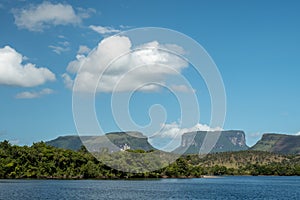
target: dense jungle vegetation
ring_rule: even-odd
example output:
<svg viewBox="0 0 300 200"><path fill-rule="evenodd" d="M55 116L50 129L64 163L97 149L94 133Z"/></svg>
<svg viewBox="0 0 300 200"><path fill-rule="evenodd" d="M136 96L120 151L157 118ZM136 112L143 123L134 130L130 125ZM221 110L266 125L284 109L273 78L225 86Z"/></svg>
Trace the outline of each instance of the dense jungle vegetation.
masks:
<svg viewBox="0 0 300 200"><path fill-rule="evenodd" d="M174 178L199 177L206 175L276 175L283 176L300 175L300 155L283 155L258 151L245 151L233 152L215 153L200 157L197 155L186 155L179 158L168 166L153 172L137 173L122 172L109 167L100 162L83 147L77 151L67 150L50 146L42 142L35 143L31 146L23 146L11 145L7 140L0 143L0 178L29 178L84 179L88 178L105 179L130 178L166 178L170 177ZM131 162L122 158L123 152L118 153L119 159L123 162ZM139 153L148 153L141 150L133 150Z"/></svg>

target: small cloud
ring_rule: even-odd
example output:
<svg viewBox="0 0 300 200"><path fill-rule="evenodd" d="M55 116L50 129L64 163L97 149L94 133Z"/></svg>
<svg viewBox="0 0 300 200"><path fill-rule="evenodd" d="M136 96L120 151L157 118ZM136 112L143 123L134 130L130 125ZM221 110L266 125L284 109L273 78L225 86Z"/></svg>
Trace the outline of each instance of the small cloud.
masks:
<svg viewBox="0 0 300 200"><path fill-rule="evenodd" d="M66 37L63 35L58 35L57 37L61 39L65 39Z"/></svg>
<svg viewBox="0 0 300 200"><path fill-rule="evenodd" d="M76 13L72 6L68 4L57 3L57 4L46 1L42 3L37 5L32 5L28 8L18 9L14 9L12 10L15 20L15 24L20 28L26 29L30 31L38 31L40 32L47 28L51 26L64 25L73 24L71 25L76 25L80 24L83 18L88 18L89 16L90 10L79 9L78 13Z"/></svg>
<svg viewBox="0 0 300 200"><path fill-rule="evenodd" d="M16 139L12 140L10 140L9 143L13 145L19 145L20 144L20 140Z"/></svg>
<svg viewBox="0 0 300 200"><path fill-rule="evenodd" d="M48 47L52 49L52 51L59 55L63 52L71 51L70 50L70 48L68 47L63 47L59 46L49 45Z"/></svg>
<svg viewBox="0 0 300 200"><path fill-rule="evenodd" d="M41 96L42 95L46 95L54 93L54 90L47 88L46 88L40 91Z"/></svg>
<svg viewBox="0 0 300 200"><path fill-rule="evenodd" d="M25 91L27 92L22 92L17 94L15 97L15 98L20 99L27 99L38 98L39 96L39 94L35 92L31 92Z"/></svg>
<svg viewBox="0 0 300 200"><path fill-rule="evenodd" d="M23 61L26 61L30 59L26 56L23 56L22 60L23 58Z"/></svg>
<svg viewBox="0 0 300 200"><path fill-rule="evenodd" d="M299 132L294 135L300 136L300 132Z"/></svg>
<svg viewBox="0 0 300 200"><path fill-rule="evenodd" d="M175 44L166 44L162 46L164 47L163 48L173 52L176 54L183 55L187 53L182 47Z"/></svg>
<svg viewBox="0 0 300 200"><path fill-rule="evenodd" d="M52 51L59 55L64 52L67 52L71 50L70 47L70 43L67 41L62 41L58 42L58 45L49 45L48 47L52 49Z"/></svg>
<svg viewBox="0 0 300 200"><path fill-rule="evenodd" d="M63 42L58 42L58 44L59 44L66 47L71 45L70 44L68 41L61 41Z"/></svg>
<svg viewBox="0 0 300 200"><path fill-rule="evenodd" d="M78 54L88 54L91 50L91 49L84 45L80 45L78 50L77 53Z"/></svg>
<svg viewBox="0 0 300 200"><path fill-rule="evenodd" d="M170 88L175 91L179 92L190 93L188 92L195 93L195 89L191 88L189 88L185 85L171 85Z"/></svg>
<svg viewBox="0 0 300 200"><path fill-rule="evenodd" d="M163 137L177 137L183 135L183 134L188 132L203 131L223 131L223 129L219 127L217 127L213 128L205 124L201 124L199 123L193 126L194 127L185 128L181 128L179 124L175 122L168 124L162 124L161 126L161 130L159 134Z"/></svg>
<svg viewBox="0 0 300 200"><path fill-rule="evenodd" d="M96 12L97 11L93 8L87 8L87 9L79 7L80 8L76 8L76 9L78 12L78 16L82 18L83 19L90 18L92 14L95 14Z"/></svg>
<svg viewBox="0 0 300 200"><path fill-rule="evenodd" d="M111 34L118 33L121 31L116 29L115 29L112 27L107 27L109 26L103 27L105 26L100 26L90 25L89 28L102 35L106 35Z"/></svg>
<svg viewBox="0 0 300 200"><path fill-rule="evenodd" d="M27 99L40 98L40 97L54 93L54 90L47 88L43 89L40 91L36 91L38 92L34 91L32 92L27 91L19 93L15 96L15 98L20 99Z"/></svg>
<svg viewBox="0 0 300 200"><path fill-rule="evenodd" d="M127 29L132 28L132 26L122 25L118 26L122 29Z"/></svg>
<svg viewBox="0 0 300 200"><path fill-rule="evenodd" d="M262 133L258 132L254 132L256 133L250 133L249 136L251 138L256 138L261 137Z"/></svg>
<svg viewBox="0 0 300 200"><path fill-rule="evenodd" d="M62 79L63 77L64 84L66 88L71 89L73 88L73 84L74 82L69 75L70 74L65 73L63 74L62 75Z"/></svg>

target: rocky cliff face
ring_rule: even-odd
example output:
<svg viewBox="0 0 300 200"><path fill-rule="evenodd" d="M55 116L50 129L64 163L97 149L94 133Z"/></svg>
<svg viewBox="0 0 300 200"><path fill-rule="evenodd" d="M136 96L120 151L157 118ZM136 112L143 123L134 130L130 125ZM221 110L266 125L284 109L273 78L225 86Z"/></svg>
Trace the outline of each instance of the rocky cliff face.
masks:
<svg viewBox="0 0 300 200"><path fill-rule="evenodd" d="M177 152L183 153L184 150L186 155L187 154L197 154L199 153L201 148L206 148L204 147L208 144L203 144L204 141L207 134L211 134L211 139L216 139L218 140L211 151L212 152L218 152L235 151L246 150L249 148L246 144L245 138L245 134L243 131L237 130L233 130L229 131L223 131L219 132L207 131L209 132L204 131L192 132L183 134L181 144L181 146L174 151ZM209 143L209 140L207 140L206 143ZM221 136L217 139L219 134Z"/></svg>
<svg viewBox="0 0 300 200"><path fill-rule="evenodd" d="M265 151L277 153L290 154L300 154L300 136L291 135L279 134L271 133L267 133L262 136L261 140L260 140L250 149L252 150L261 151Z"/></svg>

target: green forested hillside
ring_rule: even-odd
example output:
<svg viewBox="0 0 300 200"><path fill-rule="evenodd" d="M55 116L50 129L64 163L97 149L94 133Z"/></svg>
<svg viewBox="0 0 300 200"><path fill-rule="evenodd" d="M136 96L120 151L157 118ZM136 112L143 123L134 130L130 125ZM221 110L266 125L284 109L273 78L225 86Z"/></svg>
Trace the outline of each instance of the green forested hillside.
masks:
<svg viewBox="0 0 300 200"><path fill-rule="evenodd" d="M287 154L300 154L300 136L291 135L279 134L274 134L268 133L270 134L264 134L262 138L251 148L251 150L264 151Z"/></svg>
<svg viewBox="0 0 300 200"><path fill-rule="evenodd" d="M74 179L83 178L135 178L186 177L200 177L204 175L300 175L300 155L279 155L271 153L251 151L230 152L210 154L201 158L197 155L189 155L181 157L168 166L159 170L152 172L133 174L115 170L102 164L83 148L78 151L67 150L53 147L47 145L43 142L35 143L31 147L11 145L8 141L0 142L0 178L70 178ZM124 152L117 152L120 163L125 162L135 162L126 158ZM130 150L139 153L148 153L141 150ZM148 160L149 164L154 160Z"/></svg>

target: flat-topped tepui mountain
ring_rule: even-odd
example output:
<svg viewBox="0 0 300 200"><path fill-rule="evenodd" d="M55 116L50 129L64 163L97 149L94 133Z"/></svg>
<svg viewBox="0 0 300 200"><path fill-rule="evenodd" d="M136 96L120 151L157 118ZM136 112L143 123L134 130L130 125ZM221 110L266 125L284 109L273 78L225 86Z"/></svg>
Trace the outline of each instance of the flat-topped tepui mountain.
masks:
<svg viewBox="0 0 300 200"><path fill-rule="evenodd" d="M261 140L259 140L252 148L251 146L251 150L261 151L265 151L277 153L292 154L300 154L300 136L293 135L279 134L271 133L267 133L262 136Z"/></svg>
<svg viewBox="0 0 300 200"><path fill-rule="evenodd" d="M148 141L146 136L139 132L113 132L100 136L80 136L76 135L70 136L61 136L53 140L46 142L46 144L50 145L55 147L68 149L73 150L79 150L83 144L91 151L102 151L98 148L107 148L111 151L120 151L118 150L129 148L133 150L139 149L147 151L152 150L156 150ZM113 143L115 145L109 145L109 142Z"/></svg>
<svg viewBox="0 0 300 200"><path fill-rule="evenodd" d="M125 148L129 148L134 150L139 149L147 151L156 149L148 142L148 138L141 133L137 132L116 132L112 133L107 133L106 136L65 136L61 136L53 140L46 142L49 145L61 148L76 150L80 149L83 144L88 147L89 150L94 151L99 151L99 148L109 148L109 150L115 152ZM236 151L249 149L245 142L245 135L243 131L222 131L219 139L212 151L213 152L217 152ZM206 134L213 134L216 132L197 131L199 132L195 132L187 133L183 134L182 139L181 145L173 153L178 153L182 150L186 150L185 154L198 154L201 146L204 140ZM107 144L108 140L115 145L113 148ZM190 148L184 148L191 143Z"/></svg>
<svg viewBox="0 0 300 200"><path fill-rule="evenodd" d="M130 149L135 150L140 149L145 151L154 150L156 149L148 142L148 138L139 132L114 132L112 133L108 133L104 136L83 136L79 137L78 135L68 136L61 136L53 140L46 142L49 145L56 147L73 150L79 150L83 144L91 151L102 151L98 148L108 148L112 152L118 151L130 148ZM300 136L270 133L268 134L264 134L262 138L254 146L250 148L246 145L245 132L238 130L231 130L229 131L220 131L220 136L211 152L211 153L220 152L225 152L246 150L263 151L287 154L300 154ZM183 133L180 146L172 152L176 153L193 154L198 154L205 138L206 134L215 134L218 132L210 131L199 131L195 132ZM113 147L107 143L110 142L114 144Z"/></svg>
<svg viewBox="0 0 300 200"><path fill-rule="evenodd" d="M230 130L228 131L204 131L190 132L183 134L181 144L175 151L176 152L183 152L183 148L185 150L185 154L198 154L207 134L220 134L220 135L215 144L215 145L211 151L211 153L220 152L237 151L246 150L249 148L246 144L245 134L243 131L237 130Z"/></svg>

